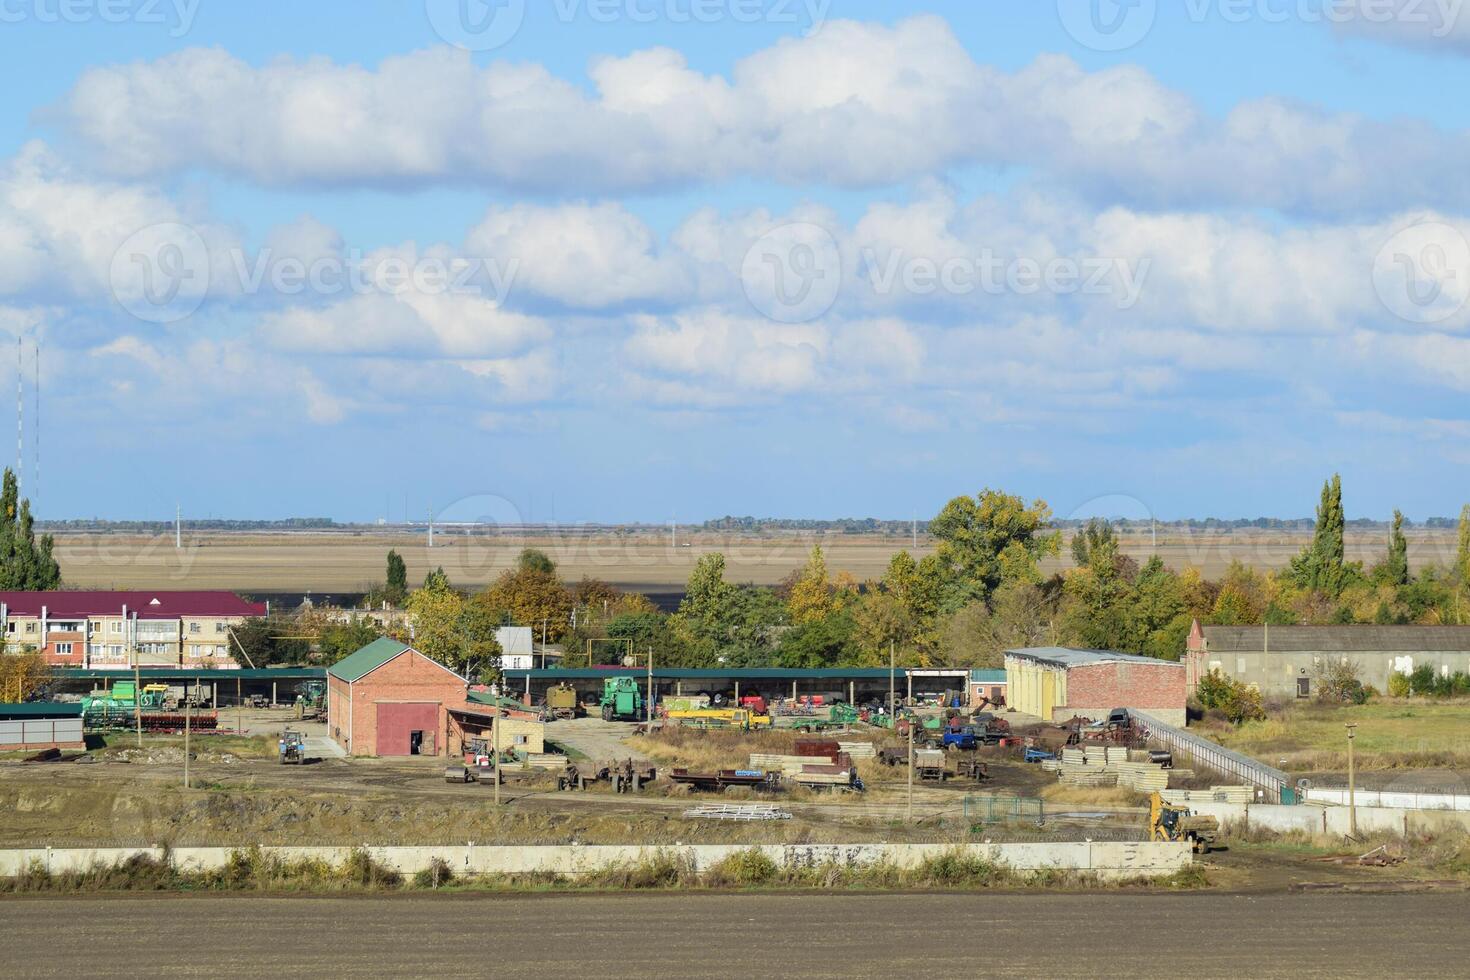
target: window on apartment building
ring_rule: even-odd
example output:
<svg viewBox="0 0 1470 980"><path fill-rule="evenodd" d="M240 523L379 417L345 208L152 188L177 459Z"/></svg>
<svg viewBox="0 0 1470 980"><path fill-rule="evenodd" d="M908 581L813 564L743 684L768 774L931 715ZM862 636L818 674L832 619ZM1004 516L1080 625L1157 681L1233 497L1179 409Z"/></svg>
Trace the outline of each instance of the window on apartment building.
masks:
<svg viewBox="0 0 1470 980"><path fill-rule="evenodd" d="M121 634L123 630L123 622L119 620L110 622L110 632Z"/></svg>
<svg viewBox="0 0 1470 980"><path fill-rule="evenodd" d="M197 634L203 631L200 623L196 622L191 622L189 625L189 632L192 634Z"/></svg>
<svg viewBox="0 0 1470 980"><path fill-rule="evenodd" d="M227 632L228 628L228 624L224 622L215 622L214 627L215 634L223 634Z"/></svg>
<svg viewBox="0 0 1470 980"><path fill-rule="evenodd" d="M14 621L9 621L6 625L7 632L11 633L15 633L15 625Z"/></svg>
<svg viewBox="0 0 1470 980"><path fill-rule="evenodd" d="M123 655L123 647L120 645L109 645L107 649L108 654L110 657L119 658Z"/></svg>
<svg viewBox="0 0 1470 980"><path fill-rule="evenodd" d="M56 653L59 655L71 655L73 651L73 644L70 642L58 642L56 645Z"/></svg>
<svg viewBox="0 0 1470 980"><path fill-rule="evenodd" d="M33 622L27 622L25 630L26 633L32 633L36 632L37 623Z"/></svg>

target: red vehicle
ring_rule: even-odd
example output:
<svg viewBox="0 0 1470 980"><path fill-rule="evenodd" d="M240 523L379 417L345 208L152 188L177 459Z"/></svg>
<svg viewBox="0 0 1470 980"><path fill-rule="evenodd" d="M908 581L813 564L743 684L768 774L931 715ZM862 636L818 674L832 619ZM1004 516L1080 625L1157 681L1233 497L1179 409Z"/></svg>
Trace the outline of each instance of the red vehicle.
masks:
<svg viewBox="0 0 1470 980"><path fill-rule="evenodd" d="M760 695L747 695L740 698L740 707L748 710L757 715L765 715L767 711L767 703L764 697Z"/></svg>

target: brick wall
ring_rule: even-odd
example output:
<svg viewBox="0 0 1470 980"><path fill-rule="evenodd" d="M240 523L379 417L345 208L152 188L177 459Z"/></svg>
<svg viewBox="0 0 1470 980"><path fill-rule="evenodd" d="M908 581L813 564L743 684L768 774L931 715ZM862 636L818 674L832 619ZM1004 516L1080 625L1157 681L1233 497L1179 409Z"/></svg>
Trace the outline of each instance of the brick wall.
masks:
<svg viewBox="0 0 1470 980"><path fill-rule="evenodd" d="M407 651L350 685L334 677L329 677L329 731L352 755L374 755L377 743L377 706L381 703L433 703L437 705L437 718L433 741L434 754L442 756L446 753L449 725L447 708L466 705L467 687L465 683L439 665L414 651ZM350 728L346 711L350 701Z"/></svg>
<svg viewBox="0 0 1470 980"><path fill-rule="evenodd" d="M1095 712L1105 712L1115 707L1138 708L1167 721L1172 717L1182 717L1186 702L1186 671L1182 665L1162 661L1156 664L1143 664L1128 662L1073 667L1068 671L1067 688L1067 709L1099 719Z"/></svg>

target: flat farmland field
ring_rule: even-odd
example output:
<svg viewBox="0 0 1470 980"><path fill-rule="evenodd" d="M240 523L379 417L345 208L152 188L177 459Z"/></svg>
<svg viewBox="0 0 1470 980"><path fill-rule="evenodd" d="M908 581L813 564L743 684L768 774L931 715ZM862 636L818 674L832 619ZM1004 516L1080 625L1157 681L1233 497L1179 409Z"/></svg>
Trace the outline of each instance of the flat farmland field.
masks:
<svg viewBox="0 0 1470 980"><path fill-rule="evenodd" d="M188 533L177 550L172 535L66 533L57 538L57 553L69 588L228 589L246 591L357 592L383 580L386 552L395 548L406 560L410 584L421 580L428 570L442 566L453 582L463 587L483 586L511 566L522 547L536 547L550 553L567 580L591 575L628 589L671 592L683 586L700 554L719 551L726 555L729 580L772 586L802 564L812 544L821 542L833 574L847 572L862 580L881 576L893 554L906 548L920 557L932 551L933 541L921 534L916 550L908 536L786 534L751 535L681 532L676 547L667 535L648 532L484 532L451 527L436 530L434 548L428 548L425 534L392 529L356 532ZM1156 551L1177 570L1195 566L1207 577L1219 577L1234 559L1264 570L1284 567L1310 538L1304 533L1250 531L1189 533L1173 529L1159 532ZM1409 531L1411 563L1416 567L1453 560L1457 541L1453 530ZM1371 564L1386 552L1385 532L1348 532L1348 558ZM1149 534L1124 536L1124 550L1143 562L1155 550ZM1065 542L1061 557L1046 564L1048 572L1071 564Z"/></svg>

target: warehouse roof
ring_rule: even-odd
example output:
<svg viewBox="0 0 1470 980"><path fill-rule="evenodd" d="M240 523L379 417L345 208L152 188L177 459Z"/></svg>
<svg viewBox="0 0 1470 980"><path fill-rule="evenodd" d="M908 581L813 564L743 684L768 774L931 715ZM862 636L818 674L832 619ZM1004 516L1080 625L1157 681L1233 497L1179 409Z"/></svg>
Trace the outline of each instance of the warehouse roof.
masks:
<svg viewBox="0 0 1470 980"><path fill-rule="evenodd" d="M1074 667L1116 663L1134 663L1156 665L1182 666L1177 663L1154 658L1109 651L1060 647L1039 647L1007 650L1005 654L1064 667Z"/></svg>
<svg viewBox="0 0 1470 980"><path fill-rule="evenodd" d="M50 619L79 619L91 616L121 615L123 608L140 619L174 619L193 616L208 617L260 617L266 615L266 605L248 601L229 591L102 591L68 590L64 591L0 591L0 599L11 616L40 616L43 606Z"/></svg>
<svg viewBox="0 0 1470 980"><path fill-rule="evenodd" d="M1006 683L1007 679L1006 671L1002 669L971 669L970 674L970 680L974 683L999 684Z"/></svg>
<svg viewBox="0 0 1470 980"><path fill-rule="evenodd" d="M1269 630L1269 651L1274 652L1328 652L1332 653L1393 652L1470 651L1470 626L1417 626L1340 625L1336 626L1272 626ZM1209 652L1257 652L1267 649L1267 632L1263 626L1202 626Z"/></svg>
<svg viewBox="0 0 1470 980"><path fill-rule="evenodd" d="M39 702L17 704L0 704L0 720L31 718L58 718L79 717L83 714L81 703Z"/></svg>
<svg viewBox="0 0 1470 980"><path fill-rule="evenodd" d="M406 645L386 637L380 637L327 669L329 675L348 682L354 682L391 660L411 649Z"/></svg>
<svg viewBox="0 0 1470 980"><path fill-rule="evenodd" d="M253 669L219 669L143 666L137 672L140 678L146 680L240 680L244 681L325 679L326 669L319 667L288 667ZM132 669L103 669L51 668L51 676L58 680L86 680L131 679L134 673Z"/></svg>
<svg viewBox="0 0 1470 980"><path fill-rule="evenodd" d="M816 669L761 668L701 669L655 667L654 673L655 679L676 680L777 680L794 681L839 680L887 680L891 672L886 668L838 668ZM505 676L523 682L528 678L532 680L590 680L619 676L647 677L647 668L602 667L598 668L554 668L505 670ZM906 676L905 668L898 668L893 674L901 679Z"/></svg>

